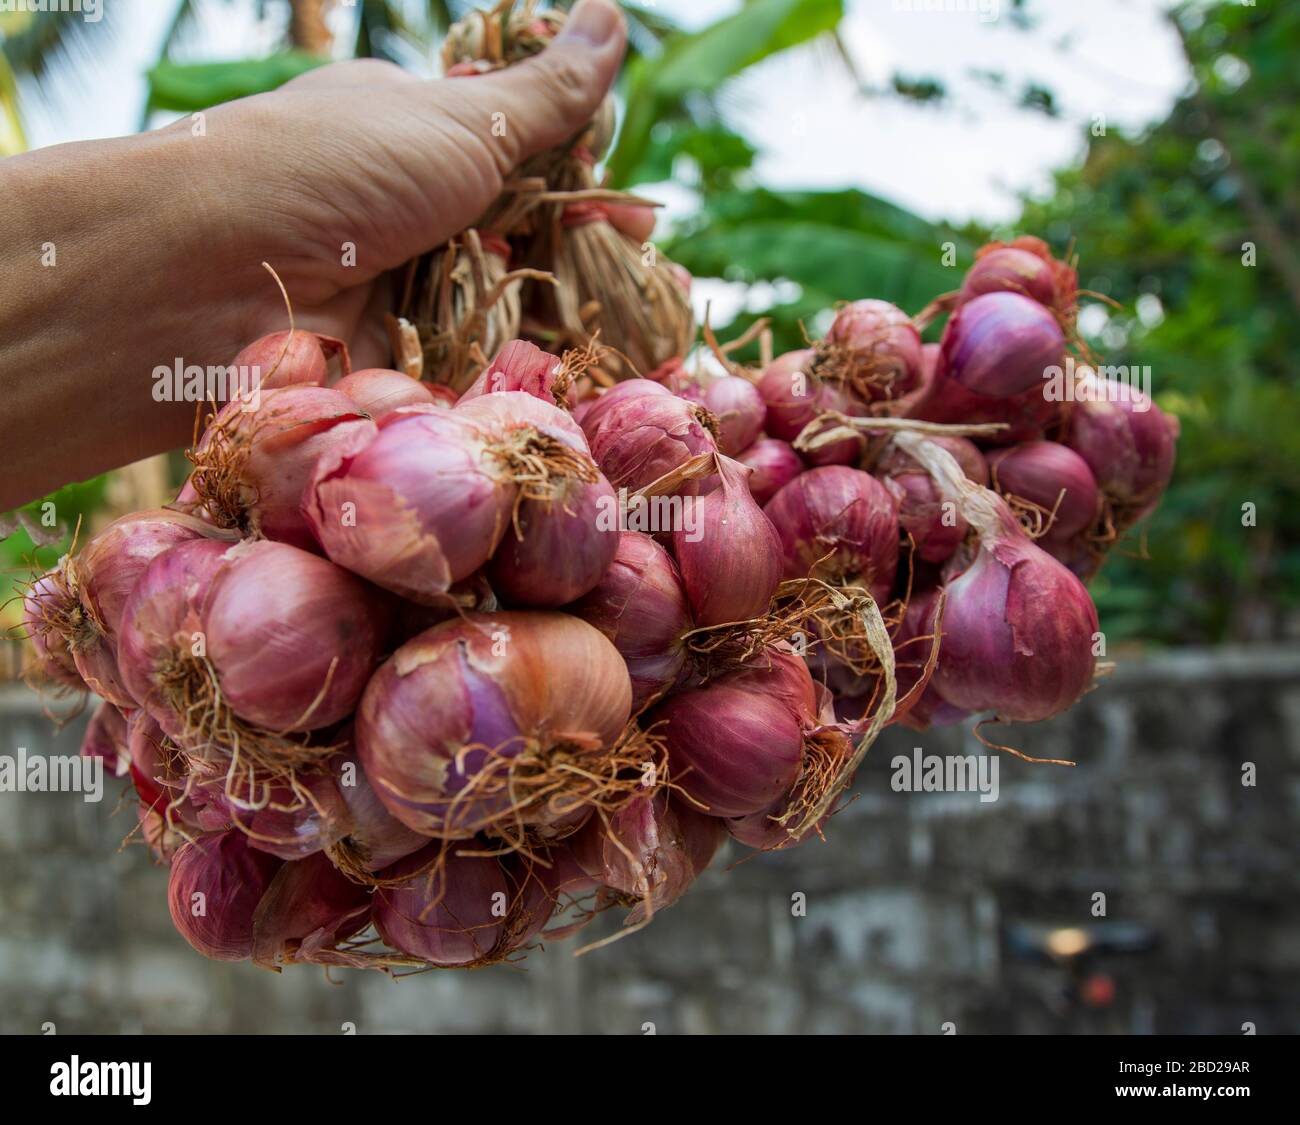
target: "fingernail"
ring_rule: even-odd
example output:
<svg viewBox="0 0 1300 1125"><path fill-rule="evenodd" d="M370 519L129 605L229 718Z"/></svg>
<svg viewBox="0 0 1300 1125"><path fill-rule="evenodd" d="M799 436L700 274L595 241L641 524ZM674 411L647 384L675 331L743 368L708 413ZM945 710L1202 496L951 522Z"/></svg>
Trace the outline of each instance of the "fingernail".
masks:
<svg viewBox="0 0 1300 1125"><path fill-rule="evenodd" d="M580 0L571 12L558 39L580 40L594 47L601 47L614 38L621 22L621 14L608 0Z"/></svg>

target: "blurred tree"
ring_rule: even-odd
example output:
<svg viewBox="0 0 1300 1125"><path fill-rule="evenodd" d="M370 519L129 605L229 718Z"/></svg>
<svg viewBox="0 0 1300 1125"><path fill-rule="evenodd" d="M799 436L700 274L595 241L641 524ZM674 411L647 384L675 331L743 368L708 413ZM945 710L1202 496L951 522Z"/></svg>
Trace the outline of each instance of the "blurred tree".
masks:
<svg viewBox="0 0 1300 1125"><path fill-rule="evenodd" d="M1091 137L1083 165L1059 173L1051 198L1026 205L1020 228L1048 236L1059 250L1074 245L1081 258L1081 284L1108 294L1123 306L1098 320L1092 341L1112 362L1150 365L1156 398L1181 417L1182 431L1175 482L1147 531L1149 559L1115 558L1104 569L1095 587L1107 633L1176 641L1270 638L1294 629L1293 613L1300 602L1300 398L1295 389L1295 357L1300 350L1300 200L1294 179L1300 159L1300 5L1185 4L1171 14L1196 83L1164 120L1136 139L1114 134Z"/></svg>

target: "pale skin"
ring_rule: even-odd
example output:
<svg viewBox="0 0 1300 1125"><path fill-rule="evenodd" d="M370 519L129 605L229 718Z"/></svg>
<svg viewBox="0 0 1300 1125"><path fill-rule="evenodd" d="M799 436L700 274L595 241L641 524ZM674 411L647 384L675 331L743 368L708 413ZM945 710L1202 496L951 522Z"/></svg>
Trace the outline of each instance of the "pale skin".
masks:
<svg viewBox="0 0 1300 1125"><path fill-rule="evenodd" d="M227 364L247 342L288 326L283 298L261 263L271 263L291 297L296 325L347 341L356 367L384 366L390 351L382 319L392 301L390 272L472 224L500 193L505 177L526 157L572 137L588 122L612 83L624 50L624 20L609 0L581 0L556 42L536 58L494 74L427 82L376 60L337 63L307 73L279 90L214 108L205 115L200 136L190 119L135 137L55 146L0 163L0 273L8 282L0 319L0 513L46 494L56 487L188 442L194 423L194 404L155 402L152 372L158 364ZM346 243L356 245L356 265L344 265Z"/></svg>

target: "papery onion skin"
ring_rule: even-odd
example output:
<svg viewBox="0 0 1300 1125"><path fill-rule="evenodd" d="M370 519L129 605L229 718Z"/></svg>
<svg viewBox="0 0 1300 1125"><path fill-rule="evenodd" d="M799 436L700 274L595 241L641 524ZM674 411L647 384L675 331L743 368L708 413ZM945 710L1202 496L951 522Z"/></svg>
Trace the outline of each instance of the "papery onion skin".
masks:
<svg viewBox="0 0 1300 1125"><path fill-rule="evenodd" d="M828 466L806 472L780 490L764 509L782 541L785 578L815 577L832 582L864 586L879 603L886 601L896 573L899 549L897 504L886 488L867 473L841 466Z"/></svg>
<svg viewBox="0 0 1300 1125"><path fill-rule="evenodd" d="M182 654L193 653L204 637L203 610L213 579L228 563L226 556L231 544L220 540L201 539L178 545L155 558L143 572L122 613L117 650L117 657L126 690L167 734L175 738L183 733L183 721L158 678L169 662Z"/></svg>
<svg viewBox="0 0 1300 1125"><path fill-rule="evenodd" d="M343 342L334 338L300 330L275 332L255 340L240 351L232 361L231 367L257 369L255 386L260 385L262 390L276 389L292 385L324 385L328 372L328 356L339 355L344 376L351 370L347 349Z"/></svg>
<svg viewBox="0 0 1300 1125"><path fill-rule="evenodd" d="M992 711L1007 721L1035 722L1051 717L1072 705L1091 684L1096 662L1094 647L1099 626L1095 607L1078 577L1025 537L1009 511L1002 514L1003 531L993 540L987 534L971 566L947 585L940 657L932 682L937 692L950 704L968 711Z"/></svg>
<svg viewBox="0 0 1300 1125"><path fill-rule="evenodd" d="M902 621L893 637L898 698L901 702L920 680L933 650L939 587L914 592ZM969 713L943 700L931 681L903 711L902 706L896 711L895 720L912 729L923 731L932 725L945 726L962 721Z"/></svg>
<svg viewBox="0 0 1300 1125"><path fill-rule="evenodd" d="M612 561L618 546L618 500L611 485L602 477L591 483L574 480L560 482L558 497L552 501L524 501L517 516L522 539L511 528L503 540L485 571L494 591L508 604L555 609L586 594L597 585Z"/></svg>
<svg viewBox="0 0 1300 1125"><path fill-rule="evenodd" d="M752 473L748 481L751 494L759 505L765 505L778 490L803 471L804 465L799 455L788 442L779 439L762 437L758 439L738 456L737 460L751 469Z"/></svg>
<svg viewBox="0 0 1300 1125"><path fill-rule="evenodd" d="M1101 489L1113 501L1133 508L1137 519L1151 510L1173 474L1179 426L1177 418L1165 413L1142 391L1111 380L1085 376L1077 386L1077 400L1071 409L1068 443L1091 468Z"/></svg>
<svg viewBox="0 0 1300 1125"><path fill-rule="evenodd" d="M592 456L613 487L635 491L653 482L697 455L715 453L718 446L708 427L712 416L703 408L671 393L658 384L642 379L627 381L607 392L582 416L582 428L588 439ZM640 388L634 391L624 391L628 387Z"/></svg>
<svg viewBox="0 0 1300 1125"><path fill-rule="evenodd" d="M1020 293L1053 310L1064 323L1073 323L1077 299L1077 272L1065 262L1054 259L1046 243L1032 236L1021 236L1009 243L992 242L977 251L976 260L965 276L958 298L958 306L986 293L1004 291Z"/></svg>
<svg viewBox="0 0 1300 1125"><path fill-rule="evenodd" d="M331 964L331 955L337 943L355 935L369 923L371 902L368 891L336 871L322 853L315 853L307 858L284 864L275 875L254 912L252 958L258 964L271 968L295 962Z"/></svg>
<svg viewBox="0 0 1300 1125"><path fill-rule="evenodd" d="M496 356L459 398L458 405L490 393L509 392L523 392L548 403L568 409L577 403L571 380L559 378L564 367L560 358L523 339L504 344Z"/></svg>
<svg viewBox="0 0 1300 1125"><path fill-rule="evenodd" d="M335 755L329 761L329 768L348 811L351 823L347 834L340 842L358 865L368 872L377 872L427 845L428 837L415 831L394 818L379 798L354 752L350 751Z"/></svg>
<svg viewBox="0 0 1300 1125"><path fill-rule="evenodd" d="M66 573L81 607L80 625L70 639L70 649L78 671L91 690L119 706L130 707L135 703L118 665L116 653L117 636L124 606L143 572L155 557L178 544L220 532L193 516L162 509L132 513L114 522L92 539L80 553L66 561Z"/></svg>
<svg viewBox="0 0 1300 1125"><path fill-rule="evenodd" d="M429 385L398 371L379 368L369 368L354 372L337 382L333 389L347 396L375 422L401 407L413 405L437 405L439 400Z"/></svg>
<svg viewBox="0 0 1300 1125"><path fill-rule="evenodd" d="M491 433L494 441L509 441L511 436L526 438L534 434L549 438L572 450L590 456L588 441L582 428L567 411L550 401L522 391L509 390L491 392L457 404L455 412L458 416L473 419Z"/></svg>
<svg viewBox="0 0 1300 1125"><path fill-rule="evenodd" d="M1066 446L1051 441L1036 441L994 451L989 458L990 470L999 492L1005 496L1018 497L1056 515L1045 534L1052 540L1070 539L1089 529L1097 518L1100 497L1095 476L1084 459Z"/></svg>
<svg viewBox="0 0 1300 1125"><path fill-rule="evenodd" d="M321 459L304 502L307 518L329 557L342 566L412 601L434 603L455 583L470 576L489 560L507 529L517 491L487 451L493 435L482 425L459 411L438 407L400 408L383 419L377 438Z"/></svg>
<svg viewBox="0 0 1300 1125"><path fill-rule="evenodd" d="M803 748L801 724L782 699L762 690L762 684L725 677L673 694L649 712L649 723L657 723L667 745L670 776L690 800L712 817L745 816L767 808L794 784L799 774Z"/></svg>
<svg viewBox="0 0 1300 1125"><path fill-rule="evenodd" d="M464 856L453 846L440 854L443 845L436 843L404 859L382 873L383 880L397 880L395 885L381 887L375 894L372 915L376 929L387 945L433 965L449 967L470 965L492 956L505 936L505 917L498 911L510 898L510 887L500 862L492 856Z"/></svg>
<svg viewBox="0 0 1300 1125"><path fill-rule="evenodd" d="M766 367L758 383L758 389L766 404L764 429L769 436L792 443L807 425L825 410L853 415L862 413L860 404L841 386L820 380L810 373L815 354L811 348L782 354ZM803 458L812 465L848 464L856 462L861 456L864 445L862 438L854 436L806 453Z"/></svg>
<svg viewBox="0 0 1300 1125"><path fill-rule="evenodd" d="M717 442L719 451L733 458L753 444L762 430L766 414L766 403L753 383L739 376L728 375L716 378L700 391L701 400L717 420L719 432Z"/></svg>
<svg viewBox="0 0 1300 1125"><path fill-rule="evenodd" d="M1049 370L1064 366L1065 340L1061 328L1049 310L1028 297L1009 292L995 292L978 296L961 306L947 324L941 343L939 378L950 380L971 392L992 397L1009 397L1044 386Z"/></svg>
<svg viewBox="0 0 1300 1125"><path fill-rule="evenodd" d="M673 551L696 625L711 626L748 620L765 614L782 577L783 547L774 527L750 494L747 481L750 471L737 461L718 456L718 486L705 495L691 499L696 511L691 530L678 526L672 533Z"/></svg>
<svg viewBox="0 0 1300 1125"><path fill-rule="evenodd" d="M105 701L97 707L88 724L80 748L80 756L90 758L102 758L106 771L115 776L123 776L130 767L129 735L127 721L117 707Z"/></svg>
<svg viewBox="0 0 1300 1125"><path fill-rule="evenodd" d="M907 314L889 302L876 299L865 299L852 302L838 310L821 351L828 346L838 378L848 384L858 395L871 401L895 399L914 389L920 380L922 356L920 335ZM825 363L827 355L819 355L819 363Z"/></svg>
<svg viewBox="0 0 1300 1125"><path fill-rule="evenodd" d="M173 923L180 934L201 954L213 960L238 961L250 958L253 952L253 920L258 904L284 861L250 847L240 832L229 831L202 837L182 847L172 860L167 896Z"/></svg>
<svg viewBox="0 0 1300 1125"><path fill-rule="evenodd" d="M24 630L32 649L38 670L46 678L63 687L84 690L86 686L77 667L62 625L69 613L77 611L76 597L68 590L62 562L59 567L41 576L34 581L24 598L23 618Z"/></svg>
<svg viewBox="0 0 1300 1125"><path fill-rule="evenodd" d="M526 822L545 822L545 810L528 808L510 813L514 799L501 787L486 793L480 788L461 793L486 770L508 778L511 760L526 750L545 753L579 742L609 747L620 735L630 717L631 687L621 656L599 631L577 618L551 611L473 614L439 625L402 646L374 675L358 707L355 730L357 753L371 783L392 815L417 831L450 838L471 835L509 814Z"/></svg>
<svg viewBox="0 0 1300 1125"><path fill-rule="evenodd" d="M911 537L918 558L928 562L940 563L951 557L966 535L968 525L953 503L945 501L929 474L911 458L895 446L890 446L877 464L876 475L897 501L900 527ZM931 439L953 454L970 480L982 484L988 481L988 468L983 456L973 444L965 438L945 436Z"/></svg>
<svg viewBox="0 0 1300 1125"><path fill-rule="evenodd" d="M387 624L387 606L374 589L332 562L284 544L265 541L244 543L229 549L226 567L215 577L203 615L208 657L217 674L224 697L234 711L247 721L274 731L311 730L334 724L350 715L376 663Z"/></svg>
<svg viewBox="0 0 1300 1125"><path fill-rule="evenodd" d="M678 568L669 553L648 534L626 530L621 533L614 558L597 586L567 610L592 625L611 641L624 659L631 682L634 711L673 686L683 673L688 657L681 637L694 627Z"/></svg>
<svg viewBox="0 0 1300 1125"><path fill-rule="evenodd" d="M706 867L725 837L722 821L698 812L685 800L670 800L663 791L634 798L621 808L603 817L595 815L568 843L572 854L593 881L638 901L626 923L634 924L677 901Z"/></svg>
<svg viewBox="0 0 1300 1125"><path fill-rule="evenodd" d="M208 427L193 455L195 467L191 480L204 509L219 526L291 544L305 550L320 550L300 507L318 460L351 442L374 437L375 424L350 397L332 388L296 385L263 392L256 404L236 399L221 409Z"/></svg>

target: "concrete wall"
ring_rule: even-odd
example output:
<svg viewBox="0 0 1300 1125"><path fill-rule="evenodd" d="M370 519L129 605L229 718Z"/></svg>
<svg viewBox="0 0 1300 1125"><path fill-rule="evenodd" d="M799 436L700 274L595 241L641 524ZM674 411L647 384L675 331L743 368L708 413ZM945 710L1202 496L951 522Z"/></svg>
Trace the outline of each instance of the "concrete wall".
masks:
<svg viewBox="0 0 1300 1125"><path fill-rule="evenodd" d="M1264 1032L1300 1031L1300 888L1295 829L1300 817L1300 650L1183 651L1144 661L1122 661L1116 677L1052 725L997 732L1030 754L1077 759L1074 769L999 759L999 800L982 804L975 793L903 793L892 790L890 758L918 746L938 755L978 750L968 733L887 731L858 775L858 799L831 824L828 841L730 867L744 852L732 844L687 896L639 935L575 960L572 940L532 954L522 967L423 974L400 980L299 967L280 974L204 961L171 931L164 876L140 846L118 850L134 819L128 807L86 804L75 794L0 794L0 1032L38 1031L46 1020L65 1032L338 1032L349 1021L362 1033L417 1031L614 1032L820 1032L1014 1032L1238 1032L1248 1021ZM1089 969L1105 975L1094 1007L1072 1000L1066 971L1015 956L1014 926L1093 926L1120 935L1134 923L1151 931L1156 949L1102 958ZM16 689L0 698L0 751L76 752L80 723L55 736L33 698ZM1256 785L1242 786L1243 762L1255 763ZM1106 895L1106 918L1091 915L1098 892ZM795 894L806 896L806 915L791 912Z"/></svg>

